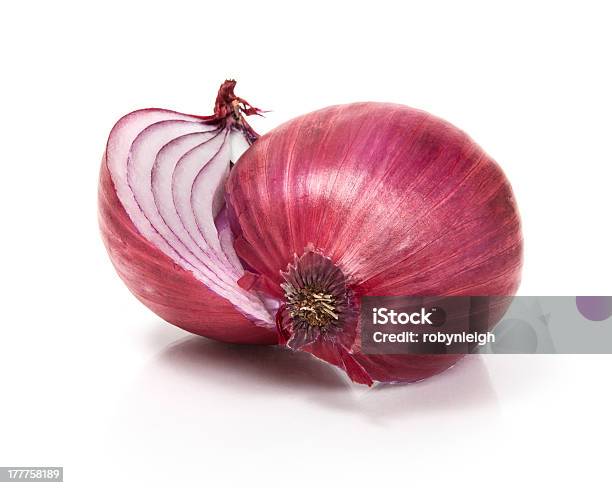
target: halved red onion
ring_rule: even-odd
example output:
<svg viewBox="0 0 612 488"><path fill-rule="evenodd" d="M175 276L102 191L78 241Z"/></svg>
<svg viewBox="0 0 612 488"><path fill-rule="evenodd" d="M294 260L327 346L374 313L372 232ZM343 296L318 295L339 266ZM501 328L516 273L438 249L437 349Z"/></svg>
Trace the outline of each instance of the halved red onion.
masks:
<svg viewBox="0 0 612 488"><path fill-rule="evenodd" d="M232 237L224 210L224 184L237 151L249 146L256 136L239 111L252 109L233 96L233 82L226 82L220 91L215 116L198 117L160 109L139 110L122 118L111 131L101 171L100 200L100 221L103 237L112 260L120 275L134 294L166 320L188 330L220 340L235 342L275 343L276 339L269 301L265 304L257 293L246 291L236 283L244 271L234 252L230 252ZM221 230L217 229L214 219L218 217Z"/></svg>

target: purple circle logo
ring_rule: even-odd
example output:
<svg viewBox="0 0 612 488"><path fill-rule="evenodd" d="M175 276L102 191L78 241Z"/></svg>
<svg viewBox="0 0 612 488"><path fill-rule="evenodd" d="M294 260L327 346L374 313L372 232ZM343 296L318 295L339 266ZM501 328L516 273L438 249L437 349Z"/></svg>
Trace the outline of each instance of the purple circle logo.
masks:
<svg viewBox="0 0 612 488"><path fill-rule="evenodd" d="M593 321L604 321L612 316L612 297L606 296L580 296L576 298L576 304L579 311L586 319Z"/></svg>

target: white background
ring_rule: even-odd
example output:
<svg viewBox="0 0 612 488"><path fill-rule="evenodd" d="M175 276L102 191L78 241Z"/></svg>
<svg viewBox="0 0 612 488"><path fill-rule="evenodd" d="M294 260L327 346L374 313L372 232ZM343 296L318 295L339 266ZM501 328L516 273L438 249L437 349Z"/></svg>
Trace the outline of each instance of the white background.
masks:
<svg viewBox="0 0 612 488"><path fill-rule="evenodd" d="M238 78L237 94L272 112L254 124L261 133L298 114L335 103L370 100L405 103L437 114L467 131L502 165L514 187L524 223L525 263L521 294L611 294L611 204L612 16L605 2L383 2L205 2L106 2L7 2L0 13L2 174L0 191L2 312L0 337L0 465L64 465L66 486L392 486L528 486L567 483L592 486L609 483L612 356L471 357L443 375L410 387L352 387L339 371L306 357L268 348L231 347L200 339L164 323L133 298L114 272L98 235L96 209L97 174L107 135L115 120L133 109L155 106L193 113L209 113L219 83L226 77Z"/></svg>

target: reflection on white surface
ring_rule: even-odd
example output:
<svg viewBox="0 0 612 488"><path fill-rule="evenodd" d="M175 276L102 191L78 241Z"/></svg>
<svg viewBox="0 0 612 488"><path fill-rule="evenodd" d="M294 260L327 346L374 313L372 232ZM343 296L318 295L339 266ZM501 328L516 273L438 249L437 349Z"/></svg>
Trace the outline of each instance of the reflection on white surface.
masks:
<svg viewBox="0 0 612 488"><path fill-rule="evenodd" d="M307 354L276 347L231 345L207 340L199 337L190 337L172 344L163 350L145 370L141 379L136 385L135 400L159 393L168 401L166 390L160 387L165 379L170 380L173 390L187 388L192 392L194 400L207 397L211 386L245 394L279 397L296 396L321 406L362 415L370 419L398 417L449 409L455 411L464 408L490 408L496 406L496 396L481 356L465 357L458 365L439 375L415 384L393 385L378 384L372 388L352 384L342 371Z"/></svg>
<svg viewBox="0 0 612 488"><path fill-rule="evenodd" d="M108 435L108 450L114 454L111 460L127 478L140 477L145 471L156 481L176 482L177 467L184 479L207 481L214 472L232 473L236 482L249 480L249 472L281 455L284 461L274 469L287 473L298 468L302 460L315 453L319 463L331 466L336 462L355 462L372 454L365 446L371 443L387 446L385 457L404 456L417 447L416 443L406 446L406 438L430 430L437 437L441 431L463 435L466 417L477 415L481 420L498 416L497 399L482 358L477 356L468 357L445 373L416 384L398 385L380 385L370 388L351 384L343 372L306 354L273 347L227 345L196 337L189 337L167 346L144 369L119 405ZM478 435L479 428L470 427L470 435ZM208 470L206 476L197 473L204 467ZM434 448L425 443L419 449ZM243 469L236 470L236 458ZM173 469L166 467L171 458Z"/></svg>

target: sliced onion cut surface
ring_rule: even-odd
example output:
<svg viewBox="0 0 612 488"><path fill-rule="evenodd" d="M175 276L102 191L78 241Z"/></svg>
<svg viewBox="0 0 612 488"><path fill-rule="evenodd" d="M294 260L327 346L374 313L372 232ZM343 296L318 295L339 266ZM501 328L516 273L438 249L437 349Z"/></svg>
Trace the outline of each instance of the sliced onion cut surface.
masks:
<svg viewBox="0 0 612 488"><path fill-rule="evenodd" d="M227 213L227 209L223 208L215 220L215 224L219 237L221 247L225 255L234 268L234 269L239 270L243 268L238 257L233 244L234 239L231 231L229 219Z"/></svg>
<svg viewBox="0 0 612 488"><path fill-rule="evenodd" d="M147 109L133 112L120 119L112 130L107 144L106 161L118 197L135 226L141 234L166 254L175 260L179 259L178 255L163 239L155 230L149 220L145 217L136 201L132 190L129 185L127 175L128 158L132 144L138 135L149 126L161 121L174 120L180 120L198 122L199 119L175 112L159 109Z"/></svg>
<svg viewBox="0 0 612 488"><path fill-rule="evenodd" d="M204 252L208 251L212 255L209 245L198 227L195 216L195 211L192 205L192 194L194 182L201 170L209 164L222 150L227 141L227 131L223 131L214 138L190 150L180 158L176 165L172 176L171 187L173 202L182 225L190 236ZM215 189L211 186L206 190L214 193ZM229 167L229 156L226 161Z"/></svg>
<svg viewBox="0 0 612 488"><path fill-rule="evenodd" d="M222 261L231 264L222 250L214 220L225 205L224 192L224 183L229 175L229 167L227 163L231 155L231 138L235 135L229 134L217 153L205 166L201 168L193 182L191 192L190 203L198 230L206 242L215 252L218 258ZM242 274L242 266L240 266L240 275L236 275L237 280Z"/></svg>
<svg viewBox="0 0 612 488"><path fill-rule="evenodd" d="M204 129L201 122L194 122L177 120L158 122L149 126L138 135L132 144L129 152L127 169L128 175L128 182L139 208L155 229L167 243L181 258L179 264L189 263L188 269L194 268L201 271L205 266L184 244L172 231L166 224L157 207L151 185L151 177L157 154L167 144L178 137L190 134ZM203 141L214 136L214 128L210 128L206 131L196 133Z"/></svg>
<svg viewBox="0 0 612 488"><path fill-rule="evenodd" d="M210 134L195 133L178 137L165 145L156 156L151 176L151 184L152 192L156 206L165 223L182 243L203 263L210 259L190 235L183 225L175 206L172 191L172 179L178 161L187 153L220 135L220 131Z"/></svg>
<svg viewBox="0 0 612 488"><path fill-rule="evenodd" d="M225 219L221 217L219 229L215 224L215 217L224 213L223 187L228 176L232 154L232 141L245 136L228 128L206 123L200 118L160 109L147 109L129 114L118 122L109 137L106 156L106 162L117 196L135 227L145 238L182 268L189 271L205 286L230 302L238 311L258 325L273 328L273 320L268 309L257 294L243 290L236 283L243 272L242 266L233 251L233 238ZM249 147L245 139L243 147Z"/></svg>

